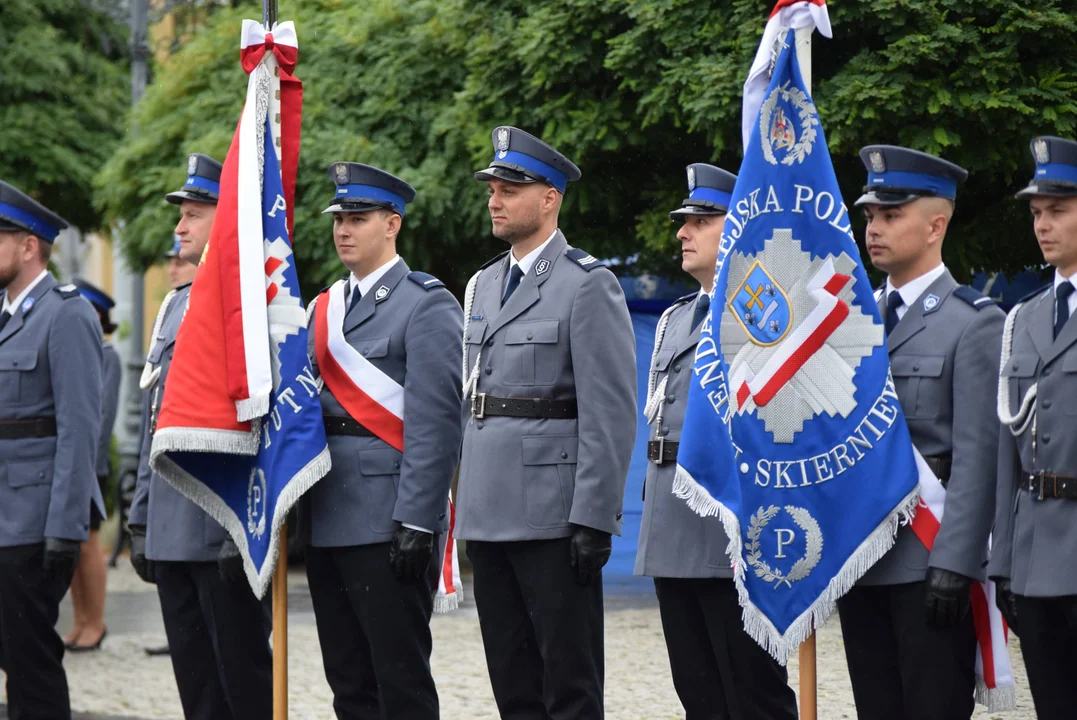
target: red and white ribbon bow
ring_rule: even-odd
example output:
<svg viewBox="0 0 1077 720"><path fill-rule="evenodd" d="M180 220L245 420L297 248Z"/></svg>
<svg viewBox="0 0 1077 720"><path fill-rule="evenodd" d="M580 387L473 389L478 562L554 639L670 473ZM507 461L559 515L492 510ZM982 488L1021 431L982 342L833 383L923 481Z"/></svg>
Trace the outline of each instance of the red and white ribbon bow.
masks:
<svg viewBox="0 0 1077 720"><path fill-rule="evenodd" d="M245 71L249 74L258 66L267 51L275 55L283 72L290 74L295 70L298 54L298 42L294 23L290 21L276 24L270 32L259 22L252 20L243 20L241 43L241 62Z"/></svg>

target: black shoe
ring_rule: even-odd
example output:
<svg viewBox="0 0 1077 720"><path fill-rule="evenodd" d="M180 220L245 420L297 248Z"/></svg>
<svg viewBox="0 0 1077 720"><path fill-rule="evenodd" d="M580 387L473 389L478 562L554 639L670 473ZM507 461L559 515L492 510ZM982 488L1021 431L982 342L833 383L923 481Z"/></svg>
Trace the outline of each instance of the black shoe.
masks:
<svg viewBox="0 0 1077 720"><path fill-rule="evenodd" d="M66 646L68 651L74 653L78 653L94 651L99 651L104 640L107 635L107 626L103 631L97 642L91 645L81 645L74 643Z"/></svg>
<svg viewBox="0 0 1077 720"><path fill-rule="evenodd" d="M144 648L144 652L149 656L160 656L169 655L170 651L169 647L166 643L166 645L157 647L150 647Z"/></svg>

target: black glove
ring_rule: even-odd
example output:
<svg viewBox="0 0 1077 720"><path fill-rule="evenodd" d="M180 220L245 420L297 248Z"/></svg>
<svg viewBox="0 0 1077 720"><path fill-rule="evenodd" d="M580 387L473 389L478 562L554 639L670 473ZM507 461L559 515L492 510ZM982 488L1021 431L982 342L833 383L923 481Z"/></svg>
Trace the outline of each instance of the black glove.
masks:
<svg viewBox="0 0 1077 720"><path fill-rule="evenodd" d="M597 578L610 556L612 547L611 537L610 533L583 526L577 526L570 542L570 563L572 568L576 570L577 582L581 585L588 585L593 578Z"/></svg>
<svg viewBox="0 0 1077 720"><path fill-rule="evenodd" d="M225 582L234 583L241 583L246 582L246 576L243 559L237 546L229 537L222 544L218 557L218 569L220 576Z"/></svg>
<svg viewBox="0 0 1077 720"><path fill-rule="evenodd" d="M155 584L155 572L154 561L146 559L146 528L142 525L130 525L128 529L131 541L131 563L137 574L142 580L148 583Z"/></svg>
<svg viewBox="0 0 1077 720"><path fill-rule="evenodd" d="M390 547L389 558L393 572L397 580L402 583L411 584L418 582L429 567L434 551L434 534L402 526L395 533Z"/></svg>
<svg viewBox="0 0 1077 720"><path fill-rule="evenodd" d="M45 537L43 567L47 576L51 579L65 579L65 585L69 584L73 575L78 562L80 542L71 540Z"/></svg>
<svg viewBox="0 0 1077 720"><path fill-rule="evenodd" d="M1018 635L1018 621L1015 595L1012 590L1012 585L1010 579L1001 578L996 581L996 605L1001 612L1011 632Z"/></svg>
<svg viewBox="0 0 1077 720"><path fill-rule="evenodd" d="M938 568L929 568L926 583L925 610L928 624L937 628L953 627L966 615L970 606L969 586L971 582L970 578L960 574Z"/></svg>

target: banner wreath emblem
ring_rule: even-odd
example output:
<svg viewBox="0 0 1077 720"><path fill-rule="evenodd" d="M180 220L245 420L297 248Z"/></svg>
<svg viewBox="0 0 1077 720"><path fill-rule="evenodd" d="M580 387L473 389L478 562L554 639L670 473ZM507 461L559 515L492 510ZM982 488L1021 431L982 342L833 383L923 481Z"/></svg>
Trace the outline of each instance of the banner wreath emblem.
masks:
<svg viewBox="0 0 1077 720"><path fill-rule="evenodd" d="M784 584L791 589L793 583L805 579L820 562L823 544L822 532L817 522L806 509L793 506L785 506L785 510L792 518L795 524L804 531L806 538L805 554L795 562L787 574L776 568L772 568L767 562L761 559L760 537L763 529L771 522L780 511L778 506L772 505L765 509L761 507L750 517L750 524L746 534L748 541L745 546L747 563L754 569L755 575L768 583L774 583L774 590Z"/></svg>

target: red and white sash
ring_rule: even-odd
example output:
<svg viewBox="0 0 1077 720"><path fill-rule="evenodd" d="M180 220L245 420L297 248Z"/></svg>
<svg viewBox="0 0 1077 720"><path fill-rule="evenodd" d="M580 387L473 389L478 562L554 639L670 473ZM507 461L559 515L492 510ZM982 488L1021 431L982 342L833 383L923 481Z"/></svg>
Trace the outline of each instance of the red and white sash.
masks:
<svg viewBox="0 0 1077 720"><path fill-rule="evenodd" d="M1015 680L1006 647L1008 630L995 602L995 583L988 579L985 583L973 582L970 588L971 607L977 640L976 673L976 700L994 713L1015 708ZM916 455L920 471L921 490L920 502L910 528L930 552L940 528L944 509L946 490L929 469L917 450Z"/></svg>
<svg viewBox="0 0 1077 720"><path fill-rule="evenodd" d="M342 321L347 313L346 298L347 281L341 279L315 299L314 319L315 353L321 376L337 400L350 416L382 440L400 452L404 452L404 387L375 366L345 340ZM453 537L455 510L450 498L450 524L434 607L436 612L443 613L456 609L462 597L459 566Z"/></svg>

